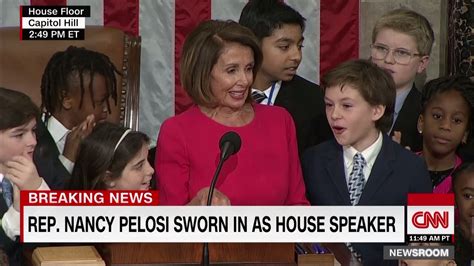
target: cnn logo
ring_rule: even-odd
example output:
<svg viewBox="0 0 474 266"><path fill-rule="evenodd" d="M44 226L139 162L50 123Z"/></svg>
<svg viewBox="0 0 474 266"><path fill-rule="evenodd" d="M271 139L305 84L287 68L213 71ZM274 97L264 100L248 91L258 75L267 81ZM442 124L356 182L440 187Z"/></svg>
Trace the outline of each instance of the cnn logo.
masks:
<svg viewBox="0 0 474 266"><path fill-rule="evenodd" d="M440 211L431 212L425 211L416 211L412 216L412 223L416 228L425 229L431 227L435 229L439 228L440 226L445 229L448 228L449 224L449 212L447 211L440 212Z"/></svg>

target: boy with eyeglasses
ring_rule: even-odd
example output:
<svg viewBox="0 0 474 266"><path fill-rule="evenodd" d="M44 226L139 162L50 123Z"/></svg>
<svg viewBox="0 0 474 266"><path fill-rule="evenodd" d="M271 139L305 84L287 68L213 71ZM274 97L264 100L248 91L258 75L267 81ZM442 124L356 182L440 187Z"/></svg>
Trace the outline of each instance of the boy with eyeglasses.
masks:
<svg viewBox="0 0 474 266"><path fill-rule="evenodd" d="M371 61L390 74L394 80L396 88L396 97L393 121L389 134L403 146L407 146L414 151L419 151L422 147L422 138L421 133L417 129L417 123L418 117L421 111L421 94L416 88L414 82L417 74L422 73L427 67L429 63L429 57L434 40L434 34L429 22L425 17L411 10L401 8L391 11L385 14L377 21L372 33L371 56Z"/></svg>

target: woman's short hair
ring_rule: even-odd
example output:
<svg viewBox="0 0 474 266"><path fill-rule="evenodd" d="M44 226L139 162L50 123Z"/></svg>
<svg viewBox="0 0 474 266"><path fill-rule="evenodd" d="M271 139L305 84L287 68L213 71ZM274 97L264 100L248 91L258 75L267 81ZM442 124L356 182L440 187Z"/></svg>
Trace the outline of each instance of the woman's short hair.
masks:
<svg viewBox="0 0 474 266"><path fill-rule="evenodd" d="M187 36L183 47L180 65L180 77L182 85L195 104L208 107L212 107L216 105L216 100L210 88L210 77L213 66L217 63L219 57L228 43L237 43L252 49L254 58L253 74L254 78L261 64L263 56L257 39L250 29L240 25L236 22L232 21L209 20L202 23ZM250 102L251 98L250 93L245 101Z"/></svg>
<svg viewBox="0 0 474 266"><path fill-rule="evenodd" d="M149 138L146 134L136 131L131 131L124 135L128 129L121 126L107 122L102 122L97 125L89 136L85 138L81 144L79 152L72 174L71 181L69 187L71 189L91 189L104 190L108 188L108 182L118 178L122 173L126 165L137 155L144 145L149 145Z"/></svg>

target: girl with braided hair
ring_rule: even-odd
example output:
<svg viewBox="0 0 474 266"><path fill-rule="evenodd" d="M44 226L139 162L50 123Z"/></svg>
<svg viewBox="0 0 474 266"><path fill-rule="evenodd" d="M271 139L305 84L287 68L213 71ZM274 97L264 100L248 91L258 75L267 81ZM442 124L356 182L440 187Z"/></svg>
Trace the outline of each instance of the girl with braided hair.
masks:
<svg viewBox="0 0 474 266"><path fill-rule="evenodd" d="M105 120L111 112L109 97L117 105L117 85L115 73L120 74L109 58L104 54L84 48L70 46L64 51L56 52L51 58L45 68L42 78L41 87L43 122L38 124L38 145L37 152L41 154L40 156L59 160L69 174L72 172L81 140L91 132L96 123Z"/></svg>
<svg viewBox="0 0 474 266"><path fill-rule="evenodd" d="M433 183L433 193L448 193L452 192L452 174L455 169L461 165L462 161L458 154L459 148L469 142L474 133L473 127L474 121L474 84L468 77L460 76L448 76L429 81L425 86L422 93L422 112L419 117L418 122L418 130L423 136L423 149L420 155L424 157Z"/></svg>

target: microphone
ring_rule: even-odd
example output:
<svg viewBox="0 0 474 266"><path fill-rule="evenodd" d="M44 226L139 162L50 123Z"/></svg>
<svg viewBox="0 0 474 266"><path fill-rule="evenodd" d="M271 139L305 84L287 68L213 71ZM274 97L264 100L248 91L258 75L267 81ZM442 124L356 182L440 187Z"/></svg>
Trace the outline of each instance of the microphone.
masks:
<svg viewBox="0 0 474 266"><path fill-rule="evenodd" d="M227 160L229 156L234 154L238 152L240 150L241 144L241 140L240 136L236 133L232 131L229 131L222 136L220 140L220 144L221 156L220 155L221 160Z"/></svg>
<svg viewBox="0 0 474 266"><path fill-rule="evenodd" d="M221 170L223 164L231 155L235 154L240 150L241 146L241 138L236 132L230 131L224 134L221 138L219 142L220 152L220 159L218 165L211 182L210 188L208 193L207 206L210 206L212 202L212 198L216 182L219 174ZM203 247L202 261L201 265L205 266L209 266L209 256L208 243L206 242Z"/></svg>

